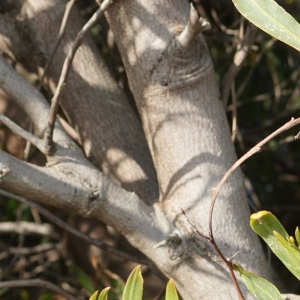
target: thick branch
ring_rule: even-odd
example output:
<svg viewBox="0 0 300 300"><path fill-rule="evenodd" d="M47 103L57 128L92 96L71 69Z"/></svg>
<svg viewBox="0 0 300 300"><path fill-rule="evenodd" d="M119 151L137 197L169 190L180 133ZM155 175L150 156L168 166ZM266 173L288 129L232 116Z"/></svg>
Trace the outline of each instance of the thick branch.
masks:
<svg viewBox="0 0 300 300"><path fill-rule="evenodd" d="M8 95L9 95L14 102L22 108L29 117L33 123L37 134L42 135L46 128L47 122L47 117L49 110L49 105L43 95L39 92L32 86L11 67L5 60L1 55L0 58L0 88ZM61 126L57 122L56 131L56 138L65 143L71 143L75 146L75 145L64 131Z"/></svg>
<svg viewBox="0 0 300 300"><path fill-rule="evenodd" d="M154 202L157 198L157 182L155 173L147 144L144 137L140 122L131 108L124 94L119 88L104 63L90 37L87 36L78 50L74 59L72 67L68 77L68 82L61 97L61 105L72 126L76 130L87 157L101 170L128 190L135 191L145 202ZM19 10L15 10L17 14L16 23L21 29L26 30L27 36L19 45L15 45L17 49L22 49L22 44L30 39L34 49L30 53L31 61L27 62L19 52L17 58L21 58L23 63L27 66L34 63L41 69L45 66L45 58L49 57L52 46L56 40L65 6L59 0L27 1L16 0L15 3L19 5ZM70 14L64 37L44 80L44 86L54 92L56 88L56 83L60 77L61 67L74 39L84 24L75 6Z"/></svg>
<svg viewBox="0 0 300 300"><path fill-rule="evenodd" d="M104 176L87 161L79 160L73 158L69 160L64 160L48 168L35 166L18 160L2 151L0 151L0 170L1 188L34 200L40 203L55 206L78 214L87 217L93 217L115 228L119 231L135 246L144 250L143 252L153 259L154 252L153 247L164 238L161 231L160 226L157 222L155 210L151 207L147 206L133 193L128 192L117 186Z"/></svg>
<svg viewBox="0 0 300 300"><path fill-rule="evenodd" d="M0 194L7 197L14 199L23 203L35 209L56 225L69 232L75 236L101 249L106 252L113 254L128 260L136 262L140 264L148 265L149 261L140 257L137 257L118 249L114 247L99 240L94 239L72 227L66 223L37 203L20 196L10 193L0 189ZM30 224L33 228L38 227L40 233L42 227L47 229L52 228L49 224L43 224L43 226L39 225L40 226L33 226L37 224L33 223L24 222L24 226L20 226L20 224L10 222L12 227L16 230L30 230ZM5 224L1 223L0 228L0 232L5 232L9 226L2 226ZM37 232L37 230L33 232Z"/></svg>

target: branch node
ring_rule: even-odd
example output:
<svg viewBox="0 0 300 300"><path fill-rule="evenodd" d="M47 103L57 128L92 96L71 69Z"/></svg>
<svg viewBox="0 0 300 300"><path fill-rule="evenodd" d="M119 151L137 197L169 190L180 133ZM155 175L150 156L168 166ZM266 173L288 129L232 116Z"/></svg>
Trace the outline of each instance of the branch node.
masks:
<svg viewBox="0 0 300 300"><path fill-rule="evenodd" d="M0 171L0 180L1 180L6 176L7 176L10 171L10 169L6 167L3 167Z"/></svg>
<svg viewBox="0 0 300 300"><path fill-rule="evenodd" d="M234 254L233 253L232 257L228 259L228 262L232 263L233 259L240 253L240 250L238 251Z"/></svg>
<svg viewBox="0 0 300 300"><path fill-rule="evenodd" d="M209 21L202 17L199 18L197 10L194 7L191 2L191 7L189 20L182 33L177 36L176 38L177 42L182 46L180 47L186 48L190 46L199 33L200 33L211 28Z"/></svg>
<svg viewBox="0 0 300 300"><path fill-rule="evenodd" d="M53 156L55 153L57 149L56 145L53 141L50 135L50 139L49 136L47 136L45 137L44 150L44 154L48 156Z"/></svg>

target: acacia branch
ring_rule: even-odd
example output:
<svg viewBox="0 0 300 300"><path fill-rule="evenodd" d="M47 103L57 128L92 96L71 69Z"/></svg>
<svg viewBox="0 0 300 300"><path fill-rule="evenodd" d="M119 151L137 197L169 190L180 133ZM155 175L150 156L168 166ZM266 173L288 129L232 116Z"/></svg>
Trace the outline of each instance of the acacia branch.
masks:
<svg viewBox="0 0 300 300"><path fill-rule="evenodd" d="M47 117L49 110L49 105L43 95L35 88L31 85L20 75L16 71L13 67L8 64L4 58L0 54L0 87L19 107L23 109L33 123L37 134L40 135L45 131L47 124ZM69 137L64 131L60 124L57 121L55 134L57 138L62 142L67 143L72 143L72 141ZM75 143L73 143L75 148Z"/></svg>
<svg viewBox="0 0 300 300"><path fill-rule="evenodd" d="M0 121L5 125L13 132L18 135L22 137L27 141L28 141L35 146L42 152L44 153L44 145L43 140L38 138L34 136L30 133L23 129L11 120L3 115L4 114L0 114Z"/></svg>
<svg viewBox="0 0 300 300"><path fill-rule="evenodd" d="M77 50L81 44L84 38L90 30L96 23L104 13L107 8L112 4L112 0L104 0L99 8L90 19L84 26L77 35L74 41L70 50L67 55L66 59L65 59L61 74L55 93L51 101L51 105L49 117L48 124L45 134L45 148L48 155L53 155L55 151L53 141L53 133L59 102L59 98L67 80L68 74L71 68L72 62Z"/></svg>
<svg viewBox="0 0 300 300"><path fill-rule="evenodd" d="M44 78L49 67L60 44L64 35L68 19L73 6L75 2L75 0L70 0L66 5L65 13L64 14L61 25L55 45L53 50L45 65L42 76L41 76L39 84L37 88L39 90L41 89L43 82Z"/></svg>
<svg viewBox="0 0 300 300"><path fill-rule="evenodd" d="M229 169L220 182L215 190L214 189L213 197L210 209L209 218L209 241L210 241L221 258L224 261L228 268L232 279L235 286L239 295L240 299L244 299L237 282L232 268L232 262L225 257L217 245L214 238L213 231L213 212L216 201L219 193L223 185L228 178L236 168L240 166L243 162L256 153L260 151L262 146L278 135L300 123L300 118L295 119L293 117L291 120L278 129L263 140L251 149L244 155ZM294 137L297 139L298 135Z"/></svg>
<svg viewBox="0 0 300 300"><path fill-rule="evenodd" d="M199 18L197 10L194 7L192 3L191 2L190 9L190 15L188 23L185 27L181 34L176 37L176 39L183 48L188 48L195 39L199 33L210 29L211 27L210 23L204 18L202 17Z"/></svg>

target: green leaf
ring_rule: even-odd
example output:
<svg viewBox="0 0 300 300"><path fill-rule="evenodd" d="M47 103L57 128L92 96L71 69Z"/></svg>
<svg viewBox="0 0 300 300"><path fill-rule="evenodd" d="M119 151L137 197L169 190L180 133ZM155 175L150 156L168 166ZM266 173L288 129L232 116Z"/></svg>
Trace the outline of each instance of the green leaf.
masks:
<svg viewBox="0 0 300 300"><path fill-rule="evenodd" d="M298 248L300 245L300 232L298 226L297 227L295 231L295 237L297 242Z"/></svg>
<svg viewBox="0 0 300 300"><path fill-rule="evenodd" d="M277 288L272 284L263 278L260 277L254 274L243 269L242 266L236 263L232 264L234 270L238 272L241 278L246 285L249 291L259 300L284 300Z"/></svg>
<svg viewBox="0 0 300 300"><path fill-rule="evenodd" d="M285 230L281 224L278 220L272 213L266 211L262 211L251 215L250 220L250 224L252 228L257 234L263 238L273 252L294 275L300 280L300 250L291 242L290 238Z"/></svg>
<svg viewBox="0 0 300 300"><path fill-rule="evenodd" d="M280 6L276 2L272 0L232 0L236 7L243 16L254 24L262 30L264 31L285 43L300 51L300 26L298 22Z"/></svg>
<svg viewBox="0 0 300 300"><path fill-rule="evenodd" d="M278 232L288 243L289 241L289 236L288 234L277 218L270 212L266 211L260 211L256 213L255 213L250 216L250 225L255 232L259 235L265 240L271 239L269 240L274 242L275 238L272 231L274 231Z"/></svg>
<svg viewBox="0 0 300 300"><path fill-rule="evenodd" d="M88 276L82 269L75 265L70 266L70 268L74 270L78 277L80 283L85 289L87 295L90 296L94 293L95 289L95 288L91 280Z"/></svg>
<svg viewBox="0 0 300 300"><path fill-rule="evenodd" d="M122 300L140 300L142 299L143 285L143 279L141 273L140 265L139 265L132 271L128 279L127 280L124 290Z"/></svg>
<svg viewBox="0 0 300 300"><path fill-rule="evenodd" d="M91 300L107 300L108 298L108 292L110 288L111 287L106 287L108 288L103 289L101 293L99 291L97 291L88 299ZM100 293L100 295L98 294Z"/></svg>
<svg viewBox="0 0 300 300"><path fill-rule="evenodd" d="M178 296L176 288L174 282L175 281L171 278L168 282L166 289L166 295L165 300L178 300Z"/></svg>
<svg viewBox="0 0 300 300"><path fill-rule="evenodd" d="M300 281L300 252L298 248L294 245L292 245L285 240L280 234L275 231L274 230L274 235L278 242L281 246L280 250L279 255L275 253L284 264L290 271L293 275L295 275Z"/></svg>

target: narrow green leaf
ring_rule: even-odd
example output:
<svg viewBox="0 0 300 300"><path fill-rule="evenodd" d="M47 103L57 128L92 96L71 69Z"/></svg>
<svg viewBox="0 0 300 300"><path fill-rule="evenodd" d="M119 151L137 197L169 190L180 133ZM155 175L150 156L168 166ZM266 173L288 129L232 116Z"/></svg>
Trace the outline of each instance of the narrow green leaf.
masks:
<svg viewBox="0 0 300 300"><path fill-rule="evenodd" d="M139 265L132 271L128 279L127 280L124 290L122 300L140 300L142 299L143 285L143 279L141 273L140 265Z"/></svg>
<svg viewBox="0 0 300 300"><path fill-rule="evenodd" d="M298 226L297 227L295 231L295 237L297 242L298 248L300 245L300 232Z"/></svg>
<svg viewBox="0 0 300 300"><path fill-rule="evenodd" d="M176 288L174 282L175 281L171 278L168 282L166 289L166 293L165 300L178 300L178 296Z"/></svg>
<svg viewBox="0 0 300 300"><path fill-rule="evenodd" d="M274 235L278 242L281 246L279 256L275 253L284 264L290 271L290 272L300 280L300 252L298 248L294 245L292 245L285 240L280 234L275 231L274 230Z"/></svg>
<svg viewBox="0 0 300 300"><path fill-rule="evenodd" d="M250 292L259 300L284 300L277 288L272 284L263 278L260 277L254 274L243 269L242 266L236 263L233 263L233 269L238 272L241 278L247 287Z"/></svg>
<svg viewBox="0 0 300 300"><path fill-rule="evenodd" d="M273 230L277 232L289 242L289 236L288 234L277 218L270 212L266 211L260 211L256 213L255 213L250 216L250 225L254 231L264 239L264 240L269 239L270 239L270 241L276 240L273 234Z"/></svg>
<svg viewBox="0 0 300 300"><path fill-rule="evenodd" d="M232 0L236 7L243 16L254 24L262 30L264 31L285 43L300 51L300 26L298 22L280 6L273 0Z"/></svg>
<svg viewBox="0 0 300 300"><path fill-rule="evenodd" d="M281 224L278 220L272 213L266 211L262 211L251 215L250 220L250 224L252 228L257 234L263 238L273 252L294 275L300 280L300 250L291 242L290 238L285 230Z"/></svg>
<svg viewBox="0 0 300 300"><path fill-rule="evenodd" d="M97 289L97 291L93 293L91 297L90 296L89 300L99 300L100 293Z"/></svg>

